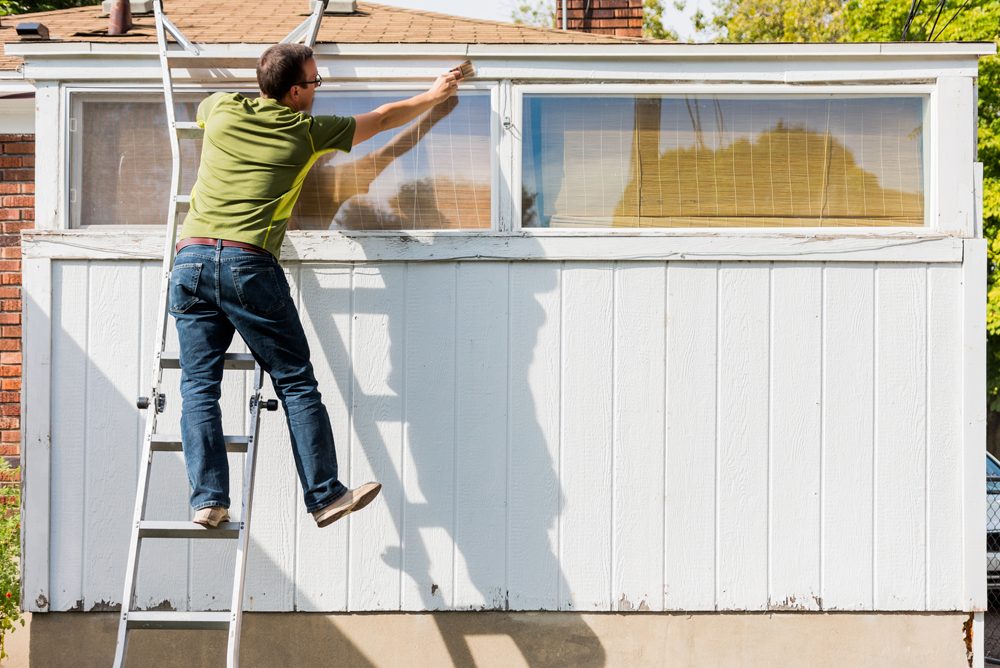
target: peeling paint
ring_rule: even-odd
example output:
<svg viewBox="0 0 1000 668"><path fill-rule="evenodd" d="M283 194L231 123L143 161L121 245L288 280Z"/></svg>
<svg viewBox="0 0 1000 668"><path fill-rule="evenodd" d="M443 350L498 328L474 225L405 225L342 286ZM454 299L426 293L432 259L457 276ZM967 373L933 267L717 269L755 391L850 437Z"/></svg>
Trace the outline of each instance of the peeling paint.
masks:
<svg viewBox="0 0 1000 668"><path fill-rule="evenodd" d="M431 594L432 596L436 595L439 590L439 586L435 584L431 584Z"/></svg>
<svg viewBox="0 0 1000 668"><path fill-rule="evenodd" d="M121 604L102 600L94 603L88 612L121 612Z"/></svg>
<svg viewBox="0 0 1000 668"><path fill-rule="evenodd" d="M623 593L618 601L618 611L632 611L635 609L632 603L627 598Z"/></svg>
<svg viewBox="0 0 1000 668"><path fill-rule="evenodd" d="M49 603L47 597L43 594L39 594L35 602L37 608L43 609L48 607Z"/></svg>
<svg viewBox="0 0 1000 668"><path fill-rule="evenodd" d="M146 610L151 611L158 611L171 612L176 611L175 607L171 604L169 600L165 599L162 602L154 606L147 607Z"/></svg>
<svg viewBox="0 0 1000 668"><path fill-rule="evenodd" d="M74 606L69 609L70 612L84 612L84 599L78 599L74 605Z"/></svg>
<svg viewBox="0 0 1000 668"><path fill-rule="evenodd" d="M775 601L768 599L767 609L773 611L810 611L810 607L805 603L799 602L795 595L791 595L780 601ZM815 601L818 598L812 594L811 598Z"/></svg>
<svg viewBox="0 0 1000 668"><path fill-rule="evenodd" d="M652 609L647 605L645 598L640 603L638 607L638 611L643 612L648 612Z"/></svg>
<svg viewBox="0 0 1000 668"><path fill-rule="evenodd" d="M967 662L969 667L972 668L974 660L973 641L974 613L969 613L968 619L963 624L963 631L966 649Z"/></svg>

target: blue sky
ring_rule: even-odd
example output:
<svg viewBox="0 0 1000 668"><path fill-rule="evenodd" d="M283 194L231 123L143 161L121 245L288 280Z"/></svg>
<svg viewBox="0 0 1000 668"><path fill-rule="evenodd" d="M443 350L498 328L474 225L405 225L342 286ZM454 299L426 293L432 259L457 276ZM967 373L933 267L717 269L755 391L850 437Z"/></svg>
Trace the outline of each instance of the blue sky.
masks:
<svg viewBox="0 0 1000 668"><path fill-rule="evenodd" d="M498 0L474 2L469 0L377 0L382 4L427 10L455 15L494 20L509 21L517 0ZM685 12L677 12L671 0L665 1L667 25L677 31L682 40L690 39L694 36L689 16L700 6L706 15L711 15L712 5L711 0L687 0Z"/></svg>

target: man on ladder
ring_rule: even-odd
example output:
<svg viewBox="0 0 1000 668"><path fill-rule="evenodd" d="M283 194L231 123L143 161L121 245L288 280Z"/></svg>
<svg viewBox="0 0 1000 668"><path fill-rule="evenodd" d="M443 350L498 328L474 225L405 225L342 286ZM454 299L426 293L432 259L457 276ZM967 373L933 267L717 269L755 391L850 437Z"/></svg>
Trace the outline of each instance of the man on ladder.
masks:
<svg viewBox="0 0 1000 668"><path fill-rule="evenodd" d="M197 122L205 131L198 177L190 198L190 209L182 229L169 287L169 311L176 321L180 350L182 409L181 434L196 523L211 529L228 520L229 494L228 464L219 403L225 354L235 332L239 332L263 371L268 372L285 409L297 472L301 482L306 508L321 528L367 505L376 497L382 485L372 482L348 490L339 479L332 429L315 380L305 335L278 258L287 222L308 171L319 156L335 150L345 151L379 133L405 124L455 94L463 70L456 69L440 76L426 92L354 117L309 115L321 79L310 47L283 43L267 49L258 62L257 77L261 95L256 100L231 93L215 93L199 104Z"/></svg>

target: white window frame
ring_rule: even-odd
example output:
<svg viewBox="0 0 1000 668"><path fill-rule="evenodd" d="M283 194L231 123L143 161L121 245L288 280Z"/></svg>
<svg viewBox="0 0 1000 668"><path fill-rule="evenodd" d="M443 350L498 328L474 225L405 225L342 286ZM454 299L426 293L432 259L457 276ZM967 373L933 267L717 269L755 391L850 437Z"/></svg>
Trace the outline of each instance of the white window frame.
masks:
<svg viewBox="0 0 1000 668"><path fill-rule="evenodd" d="M159 228L148 225L80 224L78 213L74 213L73 204L74 195L79 196L83 152L77 148L75 136L83 102L87 96L122 96L123 101L131 95L162 95L163 86L151 85L129 86L113 85L74 85L63 88L65 116L64 131L65 161L64 193L62 198L64 229L81 230L150 230ZM502 179L499 153L496 149L501 139L501 129L498 111L500 99L500 84L494 81L474 81L460 85L462 91L488 92L490 96L490 182L491 194L490 229L472 230L443 230L432 228L423 228L400 230L407 233L481 236L501 231L498 221L501 217L501 191ZM319 94L324 95L331 91L350 92L401 92L400 98L427 90L427 85L422 83L385 81L369 82L324 82ZM221 90L245 93L257 93L257 89L250 84L224 87L211 85L176 86L174 94L209 94ZM350 236L384 236L387 231L345 230ZM162 214L166 222L166 208Z"/></svg>
<svg viewBox="0 0 1000 668"><path fill-rule="evenodd" d="M768 227L630 228L626 227L536 228L521 227L521 194L523 171L523 132L512 133L513 166L510 183L516 184L511 216L516 225L515 231L532 236L578 236L584 233L593 236L639 235L644 236L761 235L777 234L815 236L840 232L855 235L914 236L938 235L936 224L938 217L938 120L937 90L935 84L863 85L838 84L832 85L717 84L660 84L608 83L535 84L525 83L513 87L512 107L518 112L514 123L516 128L523 128L524 96L530 95L622 96L635 95L714 95L731 99L745 98L815 97L862 98L885 97L916 97L924 99L923 111L924 163L924 225L919 227L910 226L794 227Z"/></svg>

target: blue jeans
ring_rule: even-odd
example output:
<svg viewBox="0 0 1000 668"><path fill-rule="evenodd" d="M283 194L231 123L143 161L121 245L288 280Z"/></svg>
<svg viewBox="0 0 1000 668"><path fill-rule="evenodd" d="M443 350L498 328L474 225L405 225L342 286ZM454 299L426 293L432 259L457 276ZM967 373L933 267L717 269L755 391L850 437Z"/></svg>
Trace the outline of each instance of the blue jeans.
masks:
<svg viewBox="0 0 1000 668"><path fill-rule="evenodd" d="M219 403L225 352L238 331L264 372L269 374L287 417L296 468L300 479L307 511L311 512L331 503L348 490L338 479L338 466L330 421L313 373L308 345L283 271L273 256L230 247L191 245L178 251L169 286L169 311L176 321L180 348L182 409L181 430L186 468L191 488L191 505L195 510L211 506L229 507L229 471Z"/></svg>

